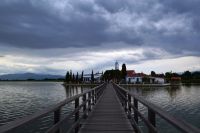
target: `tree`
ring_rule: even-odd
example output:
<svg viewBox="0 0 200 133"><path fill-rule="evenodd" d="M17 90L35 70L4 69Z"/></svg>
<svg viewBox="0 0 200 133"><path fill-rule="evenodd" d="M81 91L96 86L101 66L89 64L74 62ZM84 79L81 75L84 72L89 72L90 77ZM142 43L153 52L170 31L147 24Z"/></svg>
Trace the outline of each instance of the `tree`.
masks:
<svg viewBox="0 0 200 133"><path fill-rule="evenodd" d="M172 73L173 72L166 72L165 74L165 78L167 82L170 82L171 81Z"/></svg>
<svg viewBox="0 0 200 133"><path fill-rule="evenodd" d="M153 77L157 76L156 75L155 71L151 71L151 76Z"/></svg>
<svg viewBox="0 0 200 133"><path fill-rule="evenodd" d="M94 76L93 71L92 69L91 80L92 84L94 81Z"/></svg>
<svg viewBox="0 0 200 133"><path fill-rule="evenodd" d="M100 80L103 81L105 79L103 78L104 72L102 70L102 76L101 74Z"/></svg>
<svg viewBox="0 0 200 133"><path fill-rule="evenodd" d="M112 80L114 82L119 82L121 79L121 71L119 70L106 70L103 75L102 77L104 81L108 81Z"/></svg>
<svg viewBox="0 0 200 133"><path fill-rule="evenodd" d="M73 72L72 81L73 82L75 82L75 76Z"/></svg>
<svg viewBox="0 0 200 133"><path fill-rule="evenodd" d="M69 71L67 71L65 78L65 82L69 83L70 79Z"/></svg>
<svg viewBox="0 0 200 133"><path fill-rule="evenodd" d="M83 79L84 71L82 71L81 78L81 82L83 82Z"/></svg>
<svg viewBox="0 0 200 133"><path fill-rule="evenodd" d="M192 77L192 73L190 71L186 71L182 74L182 78L186 80L191 80Z"/></svg>
<svg viewBox="0 0 200 133"><path fill-rule="evenodd" d="M192 73L192 78L195 79L200 79L200 71L196 71Z"/></svg>
<svg viewBox="0 0 200 133"><path fill-rule="evenodd" d="M124 63L122 66L121 75L123 80L127 79L126 78L127 73L126 69L126 65Z"/></svg>
<svg viewBox="0 0 200 133"><path fill-rule="evenodd" d="M71 83L73 79L72 70L70 70L69 79L69 80Z"/></svg>
<svg viewBox="0 0 200 133"><path fill-rule="evenodd" d="M77 71L76 79L76 83L78 83L79 80L78 73Z"/></svg>

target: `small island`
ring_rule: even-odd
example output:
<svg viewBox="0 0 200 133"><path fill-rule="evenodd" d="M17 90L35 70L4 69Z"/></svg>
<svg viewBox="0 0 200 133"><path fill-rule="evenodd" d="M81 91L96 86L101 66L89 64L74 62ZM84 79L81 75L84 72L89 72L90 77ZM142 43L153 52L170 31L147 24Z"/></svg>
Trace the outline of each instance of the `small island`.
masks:
<svg viewBox="0 0 200 133"><path fill-rule="evenodd" d="M119 66L119 64L116 60L114 69L110 70L105 70L105 72L98 72L94 73L93 69L91 73L84 73L84 70L80 75L78 72L75 74L71 71L73 70L67 71L64 82L64 85L93 85L111 81L122 85L144 86L168 86L172 85L189 84L200 84L200 72L198 71L193 72L187 71L180 73L173 72L159 73L155 73L157 72L153 71L152 70L150 74L146 74L142 72L137 72L134 70L127 70L126 65L127 64L122 64L122 67L120 71Z"/></svg>

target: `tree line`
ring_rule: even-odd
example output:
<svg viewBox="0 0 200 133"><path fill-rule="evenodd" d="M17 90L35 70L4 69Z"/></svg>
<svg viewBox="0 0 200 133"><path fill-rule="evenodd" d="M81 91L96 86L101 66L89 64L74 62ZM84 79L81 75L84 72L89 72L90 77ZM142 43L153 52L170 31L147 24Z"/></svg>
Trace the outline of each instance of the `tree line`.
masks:
<svg viewBox="0 0 200 133"><path fill-rule="evenodd" d="M84 72L83 70L80 76L78 72L75 74L72 72L72 70L69 71L68 70L65 76L65 83L83 83L84 81ZM91 77L91 82L93 83L95 81L94 76L93 69L91 75L90 79Z"/></svg>
<svg viewBox="0 0 200 133"><path fill-rule="evenodd" d="M182 73L168 72L165 73L165 78L167 81L171 81L169 80L173 77L180 77L182 82L185 83L200 83L200 71L190 72L191 71L186 71Z"/></svg>
<svg viewBox="0 0 200 133"><path fill-rule="evenodd" d="M169 82L171 81L173 77L180 77L181 81L181 82L186 83L200 83L200 71L193 71L195 72L186 71L182 73L171 72L167 72L164 74L157 74L153 71L151 71L151 76L161 77L165 78L166 81Z"/></svg>

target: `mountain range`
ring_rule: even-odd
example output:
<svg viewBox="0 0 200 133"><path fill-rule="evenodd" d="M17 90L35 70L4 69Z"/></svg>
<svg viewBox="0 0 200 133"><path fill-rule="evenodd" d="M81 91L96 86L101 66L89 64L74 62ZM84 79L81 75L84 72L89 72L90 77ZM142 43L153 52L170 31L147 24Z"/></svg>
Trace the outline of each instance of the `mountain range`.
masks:
<svg viewBox="0 0 200 133"><path fill-rule="evenodd" d="M37 80L52 79L62 79L65 77L61 75L56 75L44 74L28 73L19 73L17 74L10 74L0 75L0 80L31 80L29 79L33 80Z"/></svg>

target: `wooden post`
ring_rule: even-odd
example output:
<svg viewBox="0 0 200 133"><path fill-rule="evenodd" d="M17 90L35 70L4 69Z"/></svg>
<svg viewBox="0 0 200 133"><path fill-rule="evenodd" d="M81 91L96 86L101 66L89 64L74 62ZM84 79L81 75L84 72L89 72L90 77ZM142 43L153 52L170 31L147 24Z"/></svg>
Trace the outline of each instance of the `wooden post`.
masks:
<svg viewBox="0 0 200 133"><path fill-rule="evenodd" d="M99 91L98 93L98 87L96 90L96 103L98 100L98 95Z"/></svg>
<svg viewBox="0 0 200 133"><path fill-rule="evenodd" d="M122 107L124 107L123 96L122 97L123 94L121 90L122 89L117 88L119 92L120 100L120 101L122 105Z"/></svg>
<svg viewBox="0 0 200 133"><path fill-rule="evenodd" d="M60 108L55 111L54 112L54 124L58 123L60 120L60 113L61 115L60 110L61 112ZM59 129L54 133L60 133L60 129Z"/></svg>
<svg viewBox="0 0 200 133"><path fill-rule="evenodd" d="M96 94L97 90L98 89L95 89L94 94L94 101L95 105L97 101L97 92Z"/></svg>
<svg viewBox="0 0 200 133"><path fill-rule="evenodd" d="M128 118L131 119L131 113L132 115L131 110L131 96L132 95L128 94L128 112L129 110Z"/></svg>
<svg viewBox="0 0 200 133"><path fill-rule="evenodd" d="M124 90L124 95L125 99L124 100L125 106L124 107L126 113L128 111L127 107L128 105L128 99L127 94Z"/></svg>
<svg viewBox="0 0 200 133"><path fill-rule="evenodd" d="M88 110L91 111L91 92L89 92L88 95L88 100L89 98L88 105Z"/></svg>
<svg viewBox="0 0 200 133"><path fill-rule="evenodd" d="M86 94L84 94L83 97L83 103L85 103L85 106L84 104L83 107L83 114L84 112L83 117L83 118L87 118L87 114L86 109L87 103L84 102L86 102Z"/></svg>
<svg viewBox="0 0 200 133"><path fill-rule="evenodd" d="M148 108L148 119L153 126L156 127L156 119L155 112L152 110ZM149 127L149 133L153 133L153 132Z"/></svg>
<svg viewBox="0 0 200 133"><path fill-rule="evenodd" d="M79 98L78 98L76 99L75 100L75 109L79 107ZM76 123L79 119L79 111L75 113L75 121ZM78 133L79 128L79 124L76 128L75 126L75 133Z"/></svg>
<svg viewBox="0 0 200 133"><path fill-rule="evenodd" d="M136 110L135 110L134 111L134 119L137 124L138 122L138 115L136 109L137 111L138 109L138 100L134 98L134 106Z"/></svg>
<svg viewBox="0 0 200 133"><path fill-rule="evenodd" d="M92 92L92 105L96 104L95 103L95 98L94 100L95 96L95 93L93 89Z"/></svg>

